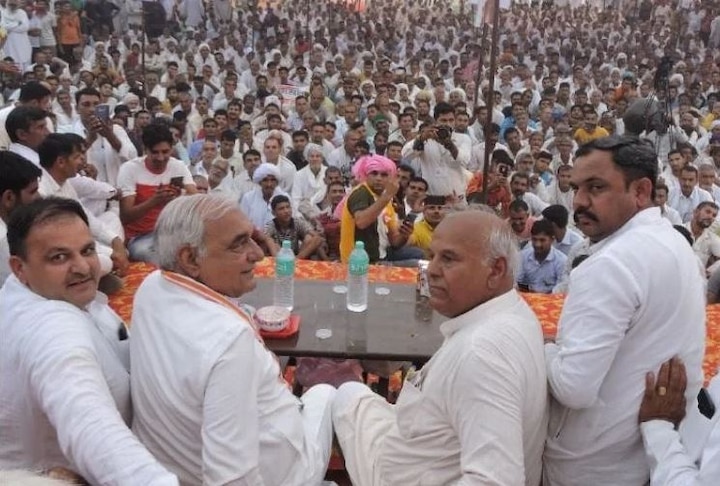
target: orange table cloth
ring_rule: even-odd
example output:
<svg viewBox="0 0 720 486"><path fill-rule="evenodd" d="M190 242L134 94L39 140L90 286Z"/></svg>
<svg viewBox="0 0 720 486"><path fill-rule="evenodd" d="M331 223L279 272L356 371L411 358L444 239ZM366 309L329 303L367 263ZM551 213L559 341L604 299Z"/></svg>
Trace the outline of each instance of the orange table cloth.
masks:
<svg viewBox="0 0 720 486"><path fill-rule="evenodd" d="M126 322L130 322L133 296L142 281L155 267L144 263L133 263L124 281L125 285L120 291L110 297L110 305ZM563 295L553 295L525 293L521 294L532 308L541 324L545 335L555 335L563 303ZM707 306L707 335L704 368L706 380L712 378L717 372L720 365L720 304ZM296 278L300 280L341 280L345 278L346 267L336 263L299 260L296 263ZM377 266L371 265L369 276L371 282L415 284L417 275L416 268L406 268ZM274 263L272 259L267 258L257 264L255 273L257 277L270 278L274 277Z"/></svg>

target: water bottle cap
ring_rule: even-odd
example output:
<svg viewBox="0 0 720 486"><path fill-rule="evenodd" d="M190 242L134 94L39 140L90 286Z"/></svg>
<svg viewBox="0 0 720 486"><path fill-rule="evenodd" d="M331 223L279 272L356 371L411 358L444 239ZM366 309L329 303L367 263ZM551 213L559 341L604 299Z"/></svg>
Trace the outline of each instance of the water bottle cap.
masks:
<svg viewBox="0 0 720 486"><path fill-rule="evenodd" d="M360 249L364 250L364 242L362 241L356 241L355 246L356 249Z"/></svg>
<svg viewBox="0 0 720 486"><path fill-rule="evenodd" d="M282 248L285 249L291 249L292 244L290 240L283 240L282 243Z"/></svg>

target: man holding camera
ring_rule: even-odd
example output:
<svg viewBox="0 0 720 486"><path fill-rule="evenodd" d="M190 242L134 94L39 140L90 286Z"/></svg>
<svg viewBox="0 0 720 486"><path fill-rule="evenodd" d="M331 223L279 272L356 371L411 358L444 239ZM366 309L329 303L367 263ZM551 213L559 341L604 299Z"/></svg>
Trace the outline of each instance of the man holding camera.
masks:
<svg viewBox="0 0 720 486"><path fill-rule="evenodd" d="M429 182L428 195L446 196L448 201L464 202L466 184L465 171L470 158L472 143L468 135L453 132L455 119L454 109L450 104L442 102L436 105L434 112L435 122L422 127L418 136L404 146L402 154L404 159L417 164L420 168L420 175Z"/></svg>

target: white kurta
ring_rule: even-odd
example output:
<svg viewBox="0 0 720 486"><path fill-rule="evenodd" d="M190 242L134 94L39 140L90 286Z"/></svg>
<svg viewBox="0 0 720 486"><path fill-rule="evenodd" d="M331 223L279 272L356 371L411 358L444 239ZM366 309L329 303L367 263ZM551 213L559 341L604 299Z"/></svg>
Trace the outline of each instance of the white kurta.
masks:
<svg viewBox="0 0 720 486"><path fill-rule="evenodd" d="M670 422L655 419L641 424L643 439L651 469L651 486L716 486L720 477L720 414L718 410L710 420L703 416L695 408L690 416L686 417L678 433ZM720 404L720 376L716 376L708 388L708 392L716 407Z"/></svg>
<svg viewBox="0 0 720 486"><path fill-rule="evenodd" d="M607 484L629 486L644 486L649 478L637 417L645 386L645 376L648 371L657 371L662 363L677 355L685 362L688 375L687 398L688 410L695 406L695 398L703 381L702 362L705 345L705 299L704 282L697 269L696 257L687 242L660 214L659 208L649 208L638 213L612 235L593 245L592 255L570 273L569 289L558 326L557 344L546 344L548 379L553 398L549 431L544 460L546 483L555 486Z"/></svg>
<svg viewBox="0 0 720 486"><path fill-rule="evenodd" d="M452 139L458 150L458 156L454 159L449 150L434 140L426 140L423 151L414 150L414 140L409 141L402 149L402 157L418 164L420 168L421 176L426 179L429 185L427 195L456 196L459 200L464 200L467 183L465 172L470 161L472 142L468 136L460 133L452 133Z"/></svg>
<svg viewBox="0 0 720 486"><path fill-rule="evenodd" d="M231 301L188 277L157 271L147 277L136 293L130 341L132 397L135 414L133 430L158 460L179 476L182 485L218 484L305 486L318 485L323 478L329 457L332 434L329 402L336 391L327 384L311 389L301 401L295 397L282 379L277 359L264 345L248 318Z"/></svg>
<svg viewBox="0 0 720 486"><path fill-rule="evenodd" d="M62 466L76 471L93 484L136 485L177 485L177 480L164 470L132 434L128 428L131 418L130 386L126 343L119 341L120 318L109 308L103 294L84 311L66 302L49 300L37 295L11 276L0 290L0 424L0 469L41 469Z"/></svg>
<svg viewBox="0 0 720 486"><path fill-rule="evenodd" d="M119 170L121 164L127 161L138 157L137 150L124 129L118 125L112 124L112 129L114 134L121 143L121 147L119 151L115 151L111 144L103 137L99 135L87 151L87 155L88 161L94 165L98 171L97 179L117 187L117 178ZM83 124L79 119L71 127L67 127L57 130L61 133L74 133L87 139L88 133Z"/></svg>
<svg viewBox="0 0 720 486"><path fill-rule="evenodd" d="M28 33L30 26L29 19L26 12L20 8L13 11L4 8L1 12L0 26L6 29L8 35L3 48L5 56L12 57L15 63L19 64L21 72L30 66L32 59L32 47Z"/></svg>
<svg viewBox="0 0 720 486"><path fill-rule="evenodd" d="M492 484L512 486L538 486L541 476L541 457L547 430L547 394L541 327L531 308L512 290L442 324L440 329L445 338L443 345L420 371L406 380L395 407L357 382L340 386L333 410L334 425L353 484L366 486L407 485Z"/></svg>

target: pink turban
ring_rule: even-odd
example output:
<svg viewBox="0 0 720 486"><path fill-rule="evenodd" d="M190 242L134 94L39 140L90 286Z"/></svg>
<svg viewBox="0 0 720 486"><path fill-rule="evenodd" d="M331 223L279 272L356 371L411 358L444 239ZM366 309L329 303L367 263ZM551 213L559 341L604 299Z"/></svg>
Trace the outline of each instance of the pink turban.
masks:
<svg viewBox="0 0 720 486"><path fill-rule="evenodd" d="M397 170L396 164L388 158L380 155L373 154L364 156L357 160L353 166L352 171L353 175L357 181L362 182L366 180L369 173L374 171L381 172L386 172L391 175L395 173Z"/></svg>

